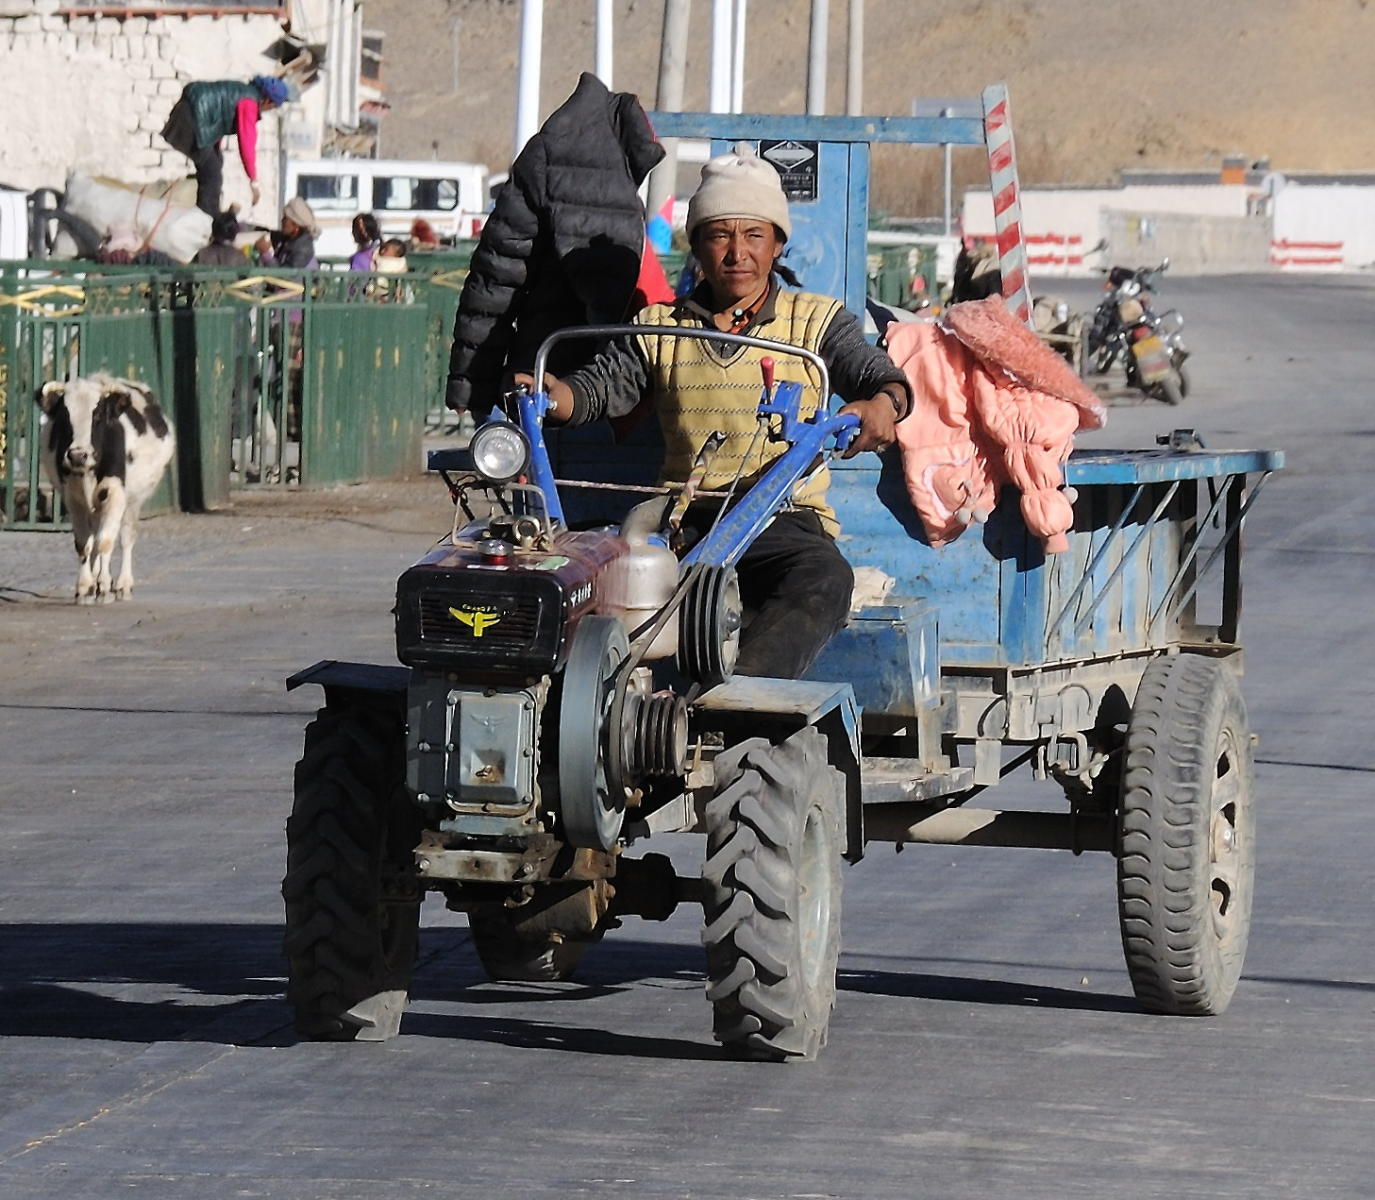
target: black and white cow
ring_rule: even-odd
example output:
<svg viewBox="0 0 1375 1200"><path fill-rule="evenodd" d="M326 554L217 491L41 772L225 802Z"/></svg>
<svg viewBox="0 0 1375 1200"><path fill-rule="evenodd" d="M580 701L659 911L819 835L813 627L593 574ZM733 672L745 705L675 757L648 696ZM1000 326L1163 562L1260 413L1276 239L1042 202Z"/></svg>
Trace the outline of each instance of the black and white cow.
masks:
<svg viewBox="0 0 1375 1200"><path fill-rule="evenodd" d="M41 454L43 468L54 488L61 493L72 522L75 547L80 563L75 595L78 604L129 598L133 585L132 554L141 507L157 486L174 452L174 433L165 415L144 384L100 374L44 384L36 398L46 417ZM118 540L123 543L122 571L111 586L111 563Z"/></svg>

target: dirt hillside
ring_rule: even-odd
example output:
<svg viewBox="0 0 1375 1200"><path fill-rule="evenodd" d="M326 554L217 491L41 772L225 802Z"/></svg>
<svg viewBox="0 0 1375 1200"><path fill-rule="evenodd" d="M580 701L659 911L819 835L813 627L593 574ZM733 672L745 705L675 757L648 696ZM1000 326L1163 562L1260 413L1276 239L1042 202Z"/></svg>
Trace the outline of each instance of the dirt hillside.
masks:
<svg viewBox="0 0 1375 1200"><path fill-rule="evenodd" d="M1375 110L1375 4L1368 0L1154 0L1146 4L1111 0L867 0L864 108L869 113L906 114L914 96L975 96L984 83L1002 79L1010 85L1023 177L1028 184L1109 182L1123 166L1212 169L1229 153L1269 159L1278 170L1375 167L1368 114ZM392 108L383 130L383 155L478 160L503 169L512 156L519 14L517 0L365 0L365 24L386 33L384 81ZM809 0L749 0L745 108L761 112L802 112L805 105ZM543 116L559 103L594 62L594 0L550 0L545 6ZM614 88L636 92L653 108L663 0L617 0ZM876 157L876 204L892 213L932 212L937 204L938 151L889 150ZM693 3L686 108L706 108L711 2ZM847 4L830 4L828 112L844 110ZM961 151L960 179L975 180L981 169L973 152Z"/></svg>

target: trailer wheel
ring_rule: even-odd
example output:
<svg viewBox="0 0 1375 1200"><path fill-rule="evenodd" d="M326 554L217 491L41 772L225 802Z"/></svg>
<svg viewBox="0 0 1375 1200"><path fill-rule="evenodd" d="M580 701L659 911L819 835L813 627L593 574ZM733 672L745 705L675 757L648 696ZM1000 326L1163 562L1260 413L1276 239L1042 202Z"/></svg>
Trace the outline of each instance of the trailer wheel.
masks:
<svg viewBox="0 0 1375 1200"><path fill-rule="evenodd" d="M380 1041L397 1035L418 945L419 912L422 895L411 854L421 832L421 815L405 797L402 714L361 708L322 709L306 731L304 753L295 770L295 802L287 826L287 868L282 887L286 913L284 948L288 961L288 997L299 1033L314 1039Z"/></svg>
<svg viewBox="0 0 1375 1200"><path fill-rule="evenodd" d="M1238 982L1247 946L1253 891L1255 822L1251 751L1246 711L1234 676L1212 659L1187 654L1153 660L1139 686L1128 727L1118 833L1117 891L1122 942L1135 996L1146 1011L1184 1015L1214 1015L1225 1010Z"/></svg>
<svg viewBox="0 0 1375 1200"><path fill-rule="evenodd" d="M485 912L469 912L468 920L474 947L490 980L497 982L555 982L569 979L580 963L587 946L585 941L561 940L551 934L534 941L521 938L506 915L501 911Z"/></svg>
<svg viewBox="0 0 1375 1200"><path fill-rule="evenodd" d="M827 763L824 737L808 727L777 746L755 738L718 757L718 792L706 807L707 855L703 871L704 941L707 959L707 995L714 1008L714 1036L731 1052L745 1058L778 1061L814 1058L825 1042L830 1015L835 1003L840 930L843 782L840 772Z"/></svg>

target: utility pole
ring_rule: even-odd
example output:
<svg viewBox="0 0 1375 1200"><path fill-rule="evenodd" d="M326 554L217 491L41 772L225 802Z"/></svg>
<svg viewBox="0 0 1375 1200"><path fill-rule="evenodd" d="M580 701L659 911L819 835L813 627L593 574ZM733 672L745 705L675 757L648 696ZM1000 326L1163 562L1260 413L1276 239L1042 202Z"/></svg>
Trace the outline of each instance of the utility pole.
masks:
<svg viewBox="0 0 1375 1200"><path fill-rule="evenodd" d="M595 73L610 90L613 84L613 0L597 0L596 23L596 44Z"/></svg>
<svg viewBox="0 0 1375 1200"><path fill-rule="evenodd" d="M864 13L864 0L849 0L848 59L846 111L849 115L860 115L863 110Z"/></svg>
<svg viewBox="0 0 1375 1200"><path fill-rule="evenodd" d="M713 0L712 29L712 49L709 111L721 113L730 111L731 101L731 73L732 0Z"/></svg>
<svg viewBox="0 0 1375 1200"><path fill-rule="evenodd" d="M665 0L656 107L663 111L681 111L683 107L687 45L690 25L691 0ZM657 214L675 193L677 172L677 139L665 138L665 158L650 176L647 206L650 217Z"/></svg>
<svg viewBox="0 0 1375 1200"><path fill-rule="evenodd" d="M826 112L827 43L829 8L828 0L812 0L809 48L807 98L807 115L822 115Z"/></svg>
<svg viewBox="0 0 1375 1200"><path fill-rule="evenodd" d="M518 68L518 88L515 139L515 155L519 153L529 139L538 130L541 68L543 0L522 0Z"/></svg>
<svg viewBox="0 0 1375 1200"><path fill-rule="evenodd" d="M748 0L735 0L735 8L731 111L735 113L743 112L743 92Z"/></svg>

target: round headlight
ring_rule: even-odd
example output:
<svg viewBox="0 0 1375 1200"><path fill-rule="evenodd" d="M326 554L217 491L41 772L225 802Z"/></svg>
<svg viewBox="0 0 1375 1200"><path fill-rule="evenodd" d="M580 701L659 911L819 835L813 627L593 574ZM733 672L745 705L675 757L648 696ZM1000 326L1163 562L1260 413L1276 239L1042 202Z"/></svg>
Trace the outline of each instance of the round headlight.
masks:
<svg viewBox="0 0 1375 1200"><path fill-rule="evenodd" d="M470 450L476 471L487 480L498 483L507 482L525 472L530 460L530 445L524 433L515 425L502 421L485 424L475 432L470 443Z"/></svg>

